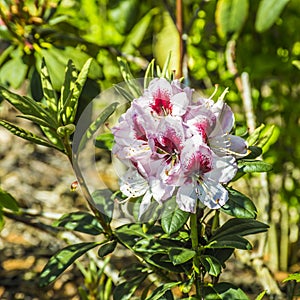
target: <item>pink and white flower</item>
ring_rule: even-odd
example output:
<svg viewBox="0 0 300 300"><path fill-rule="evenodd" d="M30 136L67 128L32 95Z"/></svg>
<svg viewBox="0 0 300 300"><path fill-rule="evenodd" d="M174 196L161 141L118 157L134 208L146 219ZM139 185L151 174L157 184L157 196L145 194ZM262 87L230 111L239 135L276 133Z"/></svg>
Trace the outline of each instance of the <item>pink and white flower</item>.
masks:
<svg viewBox="0 0 300 300"><path fill-rule="evenodd" d="M216 103L209 99L199 99L196 103L192 101L193 90L181 87L178 81L169 82L161 77L152 80L142 96L134 100L130 108L121 117L118 124L112 129L115 138L115 142L112 152L130 168L121 178L120 191L129 198L143 196L140 212L141 216L147 209L153 199L161 204L176 194L176 200L180 209L195 213L197 205L206 206L213 209L217 209L224 205L228 199L228 193L223 185L229 182L235 175L237 170L236 157L247 155L247 145L243 139L230 134L234 124L234 116L229 106L220 98Z"/></svg>

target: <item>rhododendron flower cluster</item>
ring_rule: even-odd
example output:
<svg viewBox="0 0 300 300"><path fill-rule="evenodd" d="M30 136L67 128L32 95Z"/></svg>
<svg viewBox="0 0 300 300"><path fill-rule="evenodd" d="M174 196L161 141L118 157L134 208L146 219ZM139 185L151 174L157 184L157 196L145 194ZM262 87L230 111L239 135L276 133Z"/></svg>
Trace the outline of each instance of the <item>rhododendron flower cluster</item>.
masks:
<svg viewBox="0 0 300 300"><path fill-rule="evenodd" d="M214 209L219 208L225 204L228 199L228 193L224 185L233 179L237 171L236 157L247 155L247 147L245 142L242 138L230 134L234 124L234 116L230 108L223 100L223 96L216 102L210 99L193 99L194 91L188 87L182 87L177 79L170 82L163 78L155 78L149 84L143 95L133 101L130 108L121 116L117 125L112 128L115 141L112 152L129 167L126 173L121 177L120 188L121 192L129 198L142 196L140 216L146 211L153 199L159 203L163 203L175 195L178 206L181 210L194 213L198 204Z"/></svg>

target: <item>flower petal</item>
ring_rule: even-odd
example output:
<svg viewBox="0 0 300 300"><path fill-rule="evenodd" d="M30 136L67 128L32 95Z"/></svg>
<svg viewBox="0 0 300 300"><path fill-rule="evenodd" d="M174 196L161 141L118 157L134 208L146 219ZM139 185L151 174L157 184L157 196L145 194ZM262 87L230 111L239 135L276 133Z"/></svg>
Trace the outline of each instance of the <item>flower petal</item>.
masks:
<svg viewBox="0 0 300 300"><path fill-rule="evenodd" d="M187 212L195 213L196 209L197 202L197 198L198 198L196 193L194 183L189 183L191 184L186 184L180 187L177 192L176 201L180 209Z"/></svg>
<svg viewBox="0 0 300 300"><path fill-rule="evenodd" d="M222 185L215 181L210 179L205 179L201 184L197 185L196 190L197 188L199 200L206 206L212 209L218 209L224 205L227 202L228 198L228 192Z"/></svg>

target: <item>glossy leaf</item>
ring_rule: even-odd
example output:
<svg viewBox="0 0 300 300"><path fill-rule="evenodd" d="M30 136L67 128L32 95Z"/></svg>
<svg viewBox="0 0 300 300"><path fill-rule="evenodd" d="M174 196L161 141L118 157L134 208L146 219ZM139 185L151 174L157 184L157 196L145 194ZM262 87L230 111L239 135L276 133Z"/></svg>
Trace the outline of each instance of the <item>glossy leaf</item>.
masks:
<svg viewBox="0 0 300 300"><path fill-rule="evenodd" d="M214 284L214 289L217 291L220 296L221 294L222 299L234 299L245 300L249 300L249 299L245 293L239 288L230 283L224 282L222 282L215 285Z"/></svg>
<svg viewBox="0 0 300 300"><path fill-rule="evenodd" d="M225 213L235 217L238 218L256 218L257 214L257 210L252 200L248 198L248 197L237 191L233 189L228 189L228 194L229 198L225 205L221 207L221 211L225 212Z"/></svg>
<svg viewBox="0 0 300 300"><path fill-rule="evenodd" d="M258 32L262 32L265 31L271 27L276 21L289 1L290 0L261 0L259 4L255 22L255 28Z"/></svg>
<svg viewBox="0 0 300 300"><path fill-rule="evenodd" d="M239 160L238 163L239 170L246 173L261 172L266 172L271 171L273 167L269 164L263 161L257 160L248 160L244 159L246 160Z"/></svg>
<svg viewBox="0 0 300 300"><path fill-rule="evenodd" d="M7 129L8 130L13 134L24 139L34 143L37 144L58 149L58 147L57 147L46 140L28 131L13 124L3 120L0 120L0 125Z"/></svg>
<svg viewBox="0 0 300 300"><path fill-rule="evenodd" d="M18 203L17 202L13 196L7 192L0 189L0 211L2 206L3 207L15 212L17 212L19 209Z"/></svg>
<svg viewBox="0 0 300 300"><path fill-rule="evenodd" d="M214 249L223 248L229 248L246 250L250 250L253 248L252 247L249 241L237 234L233 234L229 236L227 235L215 238L214 237L212 241L209 241L209 244L205 247Z"/></svg>
<svg viewBox="0 0 300 300"><path fill-rule="evenodd" d="M141 90L138 83L132 74L126 60L120 57L117 58L119 64L120 70L124 80L126 83L133 97L133 98L137 98L141 96L142 94Z"/></svg>
<svg viewBox="0 0 300 300"><path fill-rule="evenodd" d="M42 59L41 75L41 79L43 92L47 105L47 107L52 114L55 119L58 108L58 105L57 96L55 91L52 85L50 76L44 59Z"/></svg>
<svg viewBox="0 0 300 300"><path fill-rule="evenodd" d="M200 260L203 265L205 269L208 273L209 275L217 277L221 272L222 268L222 266L218 260L215 257L207 255L202 255L201 257L200 255Z"/></svg>
<svg viewBox="0 0 300 300"><path fill-rule="evenodd" d="M169 256L171 261L174 265L178 265L184 263L188 261L194 257L196 253L194 250L184 248L180 248L172 247L169 252Z"/></svg>
<svg viewBox="0 0 300 300"><path fill-rule="evenodd" d="M248 16L249 4L248 0L242 0L244 1L236 0L220 0L217 2L216 15L216 20L217 28L218 32L221 37L226 37L227 34L232 34L240 32Z"/></svg>
<svg viewBox="0 0 300 300"><path fill-rule="evenodd" d="M41 286L45 286L49 284L55 280L77 259L88 251L100 244L97 242L92 242L90 243L81 243L68 246L60 250L53 256L50 259L42 271L40 275L39 284Z"/></svg>
<svg viewBox="0 0 300 300"><path fill-rule="evenodd" d="M0 97L4 98L6 100L11 104L17 109L25 115L32 115L38 118L42 119L48 124L52 124L53 126L57 125L57 123L56 119L51 116L47 111L47 110L30 98L25 96L21 96L10 91L1 86L0 87Z"/></svg>
<svg viewBox="0 0 300 300"><path fill-rule="evenodd" d="M87 212L79 211L63 215L63 216L53 223L53 226L62 227L63 227L69 230L72 230L93 235L98 235L104 232L102 227L95 217L89 213Z"/></svg>
<svg viewBox="0 0 300 300"><path fill-rule="evenodd" d="M162 285L155 289L152 294L145 299L146 300L156 300L163 299L160 297L163 297L166 292L170 290L174 287L179 285L182 282L171 282Z"/></svg>
<svg viewBox="0 0 300 300"><path fill-rule="evenodd" d="M105 124L104 123L114 112L119 103L118 102L114 102L105 108L98 116L90 125L83 136L79 137L80 141L79 145L77 145L73 144L73 150L74 152L78 152L82 150L85 146L88 140L90 140L97 131L101 125ZM76 140L76 132L75 135L74 140Z"/></svg>
<svg viewBox="0 0 300 300"><path fill-rule="evenodd" d="M92 205L102 214L107 224L111 222L114 208L114 200L113 200L111 191L107 189L103 190L97 190L93 192L91 196L92 196L93 201Z"/></svg>
<svg viewBox="0 0 300 300"><path fill-rule="evenodd" d="M104 244L99 247L98 254L99 257L102 258L111 253L114 251L117 245L117 242L115 241L111 241L109 242Z"/></svg>
<svg viewBox="0 0 300 300"><path fill-rule="evenodd" d="M147 275L147 274L134 273L140 275L133 278L134 279L128 280L116 286L113 293L113 299L116 300L128 300L132 299L132 297L135 291L141 286L142 282L146 279Z"/></svg>
<svg viewBox="0 0 300 300"><path fill-rule="evenodd" d="M186 223L188 219L190 214L187 212L180 210L177 205L175 196L172 199L168 200L168 201L165 206L165 208L162 215L161 222L162 227L165 232L170 235L176 232Z"/></svg>
<svg viewBox="0 0 300 300"><path fill-rule="evenodd" d="M243 219L234 218L230 219L214 232L214 233L211 240L216 240L222 237L226 236L230 237L232 235L238 235L243 236L264 232L269 228L269 226L263 223L253 219Z"/></svg>
<svg viewBox="0 0 300 300"><path fill-rule="evenodd" d="M95 145L97 148L106 149L111 151L113 146L114 141L114 137L112 133L101 133L95 140Z"/></svg>
<svg viewBox="0 0 300 300"><path fill-rule="evenodd" d="M258 157L262 154L262 149L260 147L254 146L249 146L248 149L251 152L246 156L243 158L245 159L254 159Z"/></svg>

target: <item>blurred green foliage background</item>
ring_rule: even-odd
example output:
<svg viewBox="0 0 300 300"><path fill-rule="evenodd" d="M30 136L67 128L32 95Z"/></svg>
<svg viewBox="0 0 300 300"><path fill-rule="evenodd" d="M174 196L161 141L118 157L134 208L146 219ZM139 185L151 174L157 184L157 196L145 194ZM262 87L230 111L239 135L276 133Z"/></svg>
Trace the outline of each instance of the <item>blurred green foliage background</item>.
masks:
<svg viewBox="0 0 300 300"><path fill-rule="evenodd" d="M215 84L218 84L220 93L228 86L230 90L227 99L236 114L238 133L243 134L247 128L246 108L243 102L244 87L241 83L242 73L249 77L249 85L256 125L265 124L275 125L272 139L264 148L263 157L274 166L274 170L265 179L249 178L244 187L253 197L261 211L261 218L271 225L268 242L267 252L271 269L286 271L300 262L299 246L300 180L300 137L299 132L300 98L300 6L297 0L183 0L182 12L174 0L148 0L144 1L132 0L0 0L0 84L15 90L21 90L30 95L37 101L41 101L43 97L39 75L42 57L46 60L54 87L59 91L63 82L65 65L70 58L79 70L90 56L94 58L88 81L79 102L82 108L102 90L122 81L117 61L117 56L124 56L129 63L132 71L137 78L142 77L148 63L154 58L161 66L171 50L172 52L170 70L177 70L178 74L184 76L185 83L209 96L213 92ZM262 185L260 180L264 180L267 196L263 197L260 190ZM182 15L182 27L177 21Z"/></svg>

